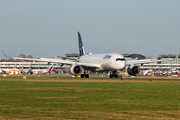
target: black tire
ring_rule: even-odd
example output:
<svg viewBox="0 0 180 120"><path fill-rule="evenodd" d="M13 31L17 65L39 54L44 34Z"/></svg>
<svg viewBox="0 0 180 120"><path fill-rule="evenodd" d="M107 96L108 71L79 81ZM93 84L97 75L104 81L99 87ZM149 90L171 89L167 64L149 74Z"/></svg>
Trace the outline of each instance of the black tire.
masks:
<svg viewBox="0 0 180 120"><path fill-rule="evenodd" d="M86 73L85 78L89 78L89 74L87 74Z"/></svg>
<svg viewBox="0 0 180 120"><path fill-rule="evenodd" d="M114 75L114 78L118 78L118 75Z"/></svg>
<svg viewBox="0 0 180 120"><path fill-rule="evenodd" d="M81 74L81 78L84 78L84 76L85 75Z"/></svg>
<svg viewBox="0 0 180 120"><path fill-rule="evenodd" d="M111 78L113 78L113 75L108 76Z"/></svg>
<svg viewBox="0 0 180 120"><path fill-rule="evenodd" d="M122 79L122 75L118 75L118 78Z"/></svg>

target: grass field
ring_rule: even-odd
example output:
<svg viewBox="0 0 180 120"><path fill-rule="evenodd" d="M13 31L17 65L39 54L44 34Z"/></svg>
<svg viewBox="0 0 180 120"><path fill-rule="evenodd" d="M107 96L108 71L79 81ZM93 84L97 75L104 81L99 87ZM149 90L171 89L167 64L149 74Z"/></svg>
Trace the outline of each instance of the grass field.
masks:
<svg viewBox="0 0 180 120"><path fill-rule="evenodd" d="M180 81L162 80L157 81L141 80L117 80L109 79L105 80L97 79L79 79L73 78L69 79L65 78L56 79L42 78L29 78L25 79L19 78L14 78L0 77L0 119L55 119L70 120L75 119L86 120L84 119L93 120L100 120L98 119L107 120L123 120L127 119L138 120L145 119L149 120L154 119L167 119L176 120L180 119Z"/></svg>

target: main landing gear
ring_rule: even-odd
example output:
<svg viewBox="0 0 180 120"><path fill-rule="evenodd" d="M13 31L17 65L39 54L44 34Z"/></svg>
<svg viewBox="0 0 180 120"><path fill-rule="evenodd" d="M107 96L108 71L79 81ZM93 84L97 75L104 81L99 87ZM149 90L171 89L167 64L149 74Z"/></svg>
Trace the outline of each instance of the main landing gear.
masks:
<svg viewBox="0 0 180 120"><path fill-rule="evenodd" d="M116 71L112 71L114 72L111 72L109 78L118 78L122 80L123 80L122 77L123 76Z"/></svg>
<svg viewBox="0 0 180 120"><path fill-rule="evenodd" d="M84 74L81 74L81 78L89 78L89 72L86 70L84 70Z"/></svg>

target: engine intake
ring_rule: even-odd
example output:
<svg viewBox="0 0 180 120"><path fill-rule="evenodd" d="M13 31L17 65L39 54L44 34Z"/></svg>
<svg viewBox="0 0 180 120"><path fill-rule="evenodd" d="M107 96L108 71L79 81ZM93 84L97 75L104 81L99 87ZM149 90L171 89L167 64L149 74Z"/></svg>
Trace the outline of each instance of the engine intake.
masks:
<svg viewBox="0 0 180 120"><path fill-rule="evenodd" d="M129 75L135 76L139 74L140 72L140 67L138 66L131 66L129 67L128 67L127 71Z"/></svg>
<svg viewBox="0 0 180 120"><path fill-rule="evenodd" d="M76 75L81 74L84 70L82 66L78 65L74 65L70 67L70 73L74 75Z"/></svg>

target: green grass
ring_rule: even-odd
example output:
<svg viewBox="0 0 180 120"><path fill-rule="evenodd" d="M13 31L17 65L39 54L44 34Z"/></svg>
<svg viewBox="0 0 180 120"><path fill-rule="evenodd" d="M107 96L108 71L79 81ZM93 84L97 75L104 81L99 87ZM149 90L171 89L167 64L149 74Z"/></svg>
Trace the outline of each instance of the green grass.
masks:
<svg viewBox="0 0 180 120"><path fill-rule="evenodd" d="M180 81L167 81L159 80L161 81L133 80L103 80L95 79L97 80L87 79L52 79L30 78L26 79L18 78L0 78L0 119L67 119L88 119L92 120L99 119L111 119L113 120L126 119L180 119Z"/></svg>

